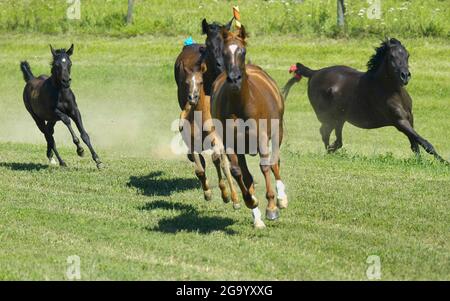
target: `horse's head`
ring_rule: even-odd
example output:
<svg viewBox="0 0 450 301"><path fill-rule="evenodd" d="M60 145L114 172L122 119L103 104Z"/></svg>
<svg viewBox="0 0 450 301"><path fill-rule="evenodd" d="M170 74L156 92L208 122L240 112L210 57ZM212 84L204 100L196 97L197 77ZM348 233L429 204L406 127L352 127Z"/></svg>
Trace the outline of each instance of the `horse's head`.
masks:
<svg viewBox="0 0 450 301"><path fill-rule="evenodd" d="M246 34L245 28L243 24L237 33L230 32L229 30L225 29L222 30L222 35L224 39L224 45L223 54L225 69L227 76L227 82L232 85L233 89L240 90L242 82L243 77L245 74L245 72L246 40L247 35Z"/></svg>
<svg viewBox="0 0 450 301"><path fill-rule="evenodd" d="M383 72L387 73L388 77L395 80L395 84L402 86L407 85L411 77L408 64L409 54L401 42L394 38L384 40L376 50L375 54L371 57L367 64L369 73L375 74L379 72Z"/></svg>
<svg viewBox="0 0 450 301"><path fill-rule="evenodd" d="M188 91L188 101L191 106L196 106L200 98L201 92L203 88L203 75L207 69L204 59L206 54L206 50L203 46L200 49L200 57L197 63L191 68L183 67L185 72L186 84Z"/></svg>
<svg viewBox="0 0 450 301"><path fill-rule="evenodd" d="M72 63L70 57L73 53L74 47L73 43L70 48L66 51L65 49L58 49L56 50L50 45L51 52L53 57L52 66L52 75L54 78L56 84L64 88L70 88L71 78L70 76Z"/></svg>
<svg viewBox="0 0 450 301"><path fill-rule="evenodd" d="M229 23L225 25L221 25L217 23L208 23L206 19L203 19L202 24L202 33L206 35L206 46L209 54L208 58L211 62L210 66L214 68L217 75L223 72L224 70L223 55L222 57L224 41L221 33L223 29L230 30L234 18L232 18Z"/></svg>
<svg viewBox="0 0 450 301"><path fill-rule="evenodd" d="M408 64L409 54L405 47L401 43L401 42L394 38L392 38L387 41L388 48L389 48L388 52L386 56L387 62L387 67L391 76L397 79L398 83L401 85L407 85L411 77L411 73L410 73Z"/></svg>

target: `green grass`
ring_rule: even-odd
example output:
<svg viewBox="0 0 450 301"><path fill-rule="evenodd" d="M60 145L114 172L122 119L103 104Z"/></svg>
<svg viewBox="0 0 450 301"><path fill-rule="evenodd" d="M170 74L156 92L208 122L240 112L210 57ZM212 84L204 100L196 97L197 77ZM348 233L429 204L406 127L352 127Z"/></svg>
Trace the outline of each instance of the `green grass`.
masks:
<svg viewBox="0 0 450 301"><path fill-rule="evenodd" d="M305 80L293 88L286 106L286 137L282 150L282 173L290 200L289 208L283 211L279 221L267 223L267 230L255 231L252 227L249 209L235 210L221 202L213 168L210 163L207 170L214 192L214 201L204 202L192 165L185 157L171 154L169 144L173 136L170 125L179 114L172 65L185 37L160 37L144 36L127 39L78 35L56 36L20 34L2 34L0 38L0 102L0 279L66 279L67 256L80 255L82 279L247 279L366 279L368 255L380 255L382 279L450 279L450 187L450 169L424 153L419 160L412 156L407 139L393 128L361 130L347 124L344 129L344 149L335 155L325 155L318 131L319 124L307 100ZM23 106L21 96L24 83L17 63L27 58L35 74L49 73L49 42L58 47L68 47L71 41L75 43L72 72L73 88L93 143L108 168L99 172L89 157L78 159L65 126L57 125L56 140L69 167L65 169L50 167L46 163L44 139ZM413 76L408 89L413 99L417 131L433 143L443 157L450 159L449 125L450 67L448 60L450 44L447 39L402 39L411 54L410 63ZM346 64L362 70L379 39L343 40L295 38L289 36L249 38L249 59L265 68L282 86L289 77L286 69L298 60L313 68L336 64ZM263 180L255 158L250 158L250 165L257 182L257 192L261 209L265 208Z"/></svg>

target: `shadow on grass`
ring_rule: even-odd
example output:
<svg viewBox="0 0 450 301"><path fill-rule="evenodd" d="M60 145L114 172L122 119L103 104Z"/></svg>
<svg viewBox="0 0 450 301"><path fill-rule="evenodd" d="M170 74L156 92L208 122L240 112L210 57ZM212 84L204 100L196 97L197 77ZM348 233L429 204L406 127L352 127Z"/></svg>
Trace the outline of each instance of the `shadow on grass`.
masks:
<svg viewBox="0 0 450 301"><path fill-rule="evenodd" d="M0 167L4 167L14 171L37 171L45 169L49 169L47 168L50 166L46 165L31 163L10 163L0 162Z"/></svg>
<svg viewBox="0 0 450 301"><path fill-rule="evenodd" d="M182 231L190 232L194 232L202 234L206 234L217 231L221 231L229 235L234 235L235 231L226 228L234 223L233 219L214 216L213 217L207 216L201 216L194 206L187 204L178 203L161 200L156 201L147 203L138 209L145 211L149 211L161 209L166 210L172 210L181 211L181 214L175 217L161 219L156 227L146 227L145 229L152 232L175 233Z"/></svg>
<svg viewBox="0 0 450 301"><path fill-rule="evenodd" d="M160 171L155 171L146 176L131 176L127 185L129 187L134 187L138 189L141 193L147 196L168 196L175 192L189 190L193 189L200 188L200 184L198 180L193 178L161 178L164 172Z"/></svg>

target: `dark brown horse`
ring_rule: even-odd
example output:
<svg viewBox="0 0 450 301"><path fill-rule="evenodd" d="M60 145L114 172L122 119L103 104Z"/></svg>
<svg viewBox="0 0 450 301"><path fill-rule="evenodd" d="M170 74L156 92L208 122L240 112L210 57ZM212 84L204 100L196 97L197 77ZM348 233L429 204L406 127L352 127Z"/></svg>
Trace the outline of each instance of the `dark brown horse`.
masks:
<svg viewBox="0 0 450 301"><path fill-rule="evenodd" d="M224 151L223 145L221 141L215 134L214 129L206 130L205 124L211 122L210 103L210 96L206 95L204 87L204 77L207 71L207 66L205 61L206 55L206 50L204 46L198 45L185 46L175 63L175 69L180 71L176 73L176 80L178 88L178 98L182 112L182 116L180 130L184 141L188 147L188 156L189 160L195 163L195 172L202 185L205 200L209 201L212 197L212 193L207 180L205 171L206 163L204 158L202 152L209 149L204 147L204 140L209 137L212 140L210 149L213 150L212 160L215 166L217 171L222 198L225 203L229 202L229 197L226 187L225 181L222 177L221 168L224 173L228 181L234 208L238 209L240 205L230 172L229 163ZM189 110L183 109L183 103L185 107L189 106Z"/></svg>
<svg viewBox="0 0 450 301"><path fill-rule="evenodd" d="M346 66L334 66L316 70L312 70L299 63L289 71L295 71L295 77L288 81L284 89L286 99L290 89L303 76L309 78L308 85L308 97L318 119L322 124L320 130L323 141L328 152L334 152L343 146L342 139L342 129L346 121L360 128L370 129L388 126L394 126L408 137L413 152L419 155L419 145L440 161L446 162L436 151L432 145L414 130L414 122L412 110L412 100L405 88L411 77L408 64L409 54L400 41L393 38L383 41L367 64L368 72L361 72ZM329 145L330 133L335 130L336 140L333 144Z"/></svg>
<svg viewBox="0 0 450 301"><path fill-rule="evenodd" d="M77 153L80 157L84 155L84 149L80 146L80 141L73 130L71 124L71 119L74 121L80 133L82 139L87 145L98 168L102 168L102 163L93 148L91 144L89 136L84 128L80 112L77 105L74 94L70 88L71 79L70 76L72 63L70 57L73 53L74 48L73 43L68 50L62 49L55 50L50 46L53 59L52 63L51 76L41 75L36 78L33 74L29 65L26 61L20 64L26 84L23 93L23 98L25 106L28 111L45 137L47 142L47 157L52 165L56 163L53 157L53 152L59 161L60 166L66 166L66 164L60 156L57 150L53 136L55 123L61 120L67 127L71 134L73 141L77 148Z"/></svg>
<svg viewBox="0 0 450 301"><path fill-rule="evenodd" d="M203 85L206 95L211 95L211 88L213 83L220 74L224 71L222 54L223 50L223 38L221 33L222 27L230 30L234 17L225 26L215 22L209 24L206 19L202 19L202 32L206 37L205 44L194 44L184 47L177 59L174 70L175 81L178 83L182 81L184 69L190 69L194 68L198 61L199 49L206 46L206 53L205 60L207 68L206 72L203 75L204 84ZM187 104L189 108L188 99L186 93L186 87L179 85L178 92L178 97L180 108L184 111ZM183 65L180 65L181 58L183 61Z"/></svg>
<svg viewBox="0 0 450 301"><path fill-rule="evenodd" d="M283 127L284 100L275 82L267 73L257 66L245 63L246 47L246 35L244 25L235 34L223 28L225 72L218 77L213 86L212 102L211 107L212 117L220 121L224 129L222 134L227 153L231 162L231 172L240 187L246 206L252 210L254 226L259 229L265 226L261 218L261 214L258 208L258 201L255 196L253 177L248 169L245 155L250 154L254 155L259 154L260 158L260 168L265 178L267 204L266 217L271 220L279 218L279 208L287 208L287 197L285 193L285 188L280 176L278 151L270 154L268 143L272 142L272 150L280 147L283 136ZM275 195L271 183L271 169L277 182L278 204L275 200ZM239 147L239 141L245 140L245 147ZM243 123L247 124L246 129L238 126Z"/></svg>

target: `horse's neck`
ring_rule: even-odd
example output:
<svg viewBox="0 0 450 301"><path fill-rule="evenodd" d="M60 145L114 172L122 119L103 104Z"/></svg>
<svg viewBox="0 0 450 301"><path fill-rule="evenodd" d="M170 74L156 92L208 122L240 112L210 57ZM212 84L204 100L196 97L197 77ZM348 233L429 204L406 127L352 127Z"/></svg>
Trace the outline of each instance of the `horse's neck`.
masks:
<svg viewBox="0 0 450 301"><path fill-rule="evenodd" d="M55 77L53 74L47 79L49 80L51 84L51 88L57 96L57 102L61 102L67 99L69 99L68 98L70 94L70 88L64 88L59 85L56 81Z"/></svg>
<svg viewBox="0 0 450 301"><path fill-rule="evenodd" d="M382 85L385 90L393 92L400 92L402 87L398 84L396 79L392 78L388 72L385 61L376 71L373 76L376 81L381 85Z"/></svg>

